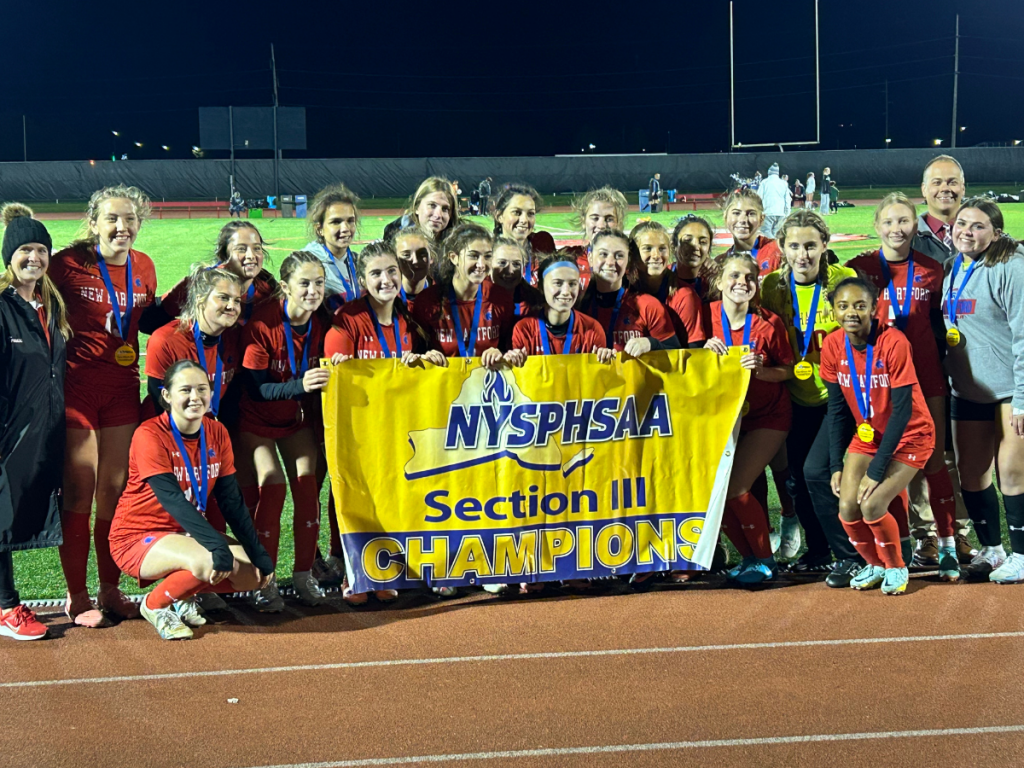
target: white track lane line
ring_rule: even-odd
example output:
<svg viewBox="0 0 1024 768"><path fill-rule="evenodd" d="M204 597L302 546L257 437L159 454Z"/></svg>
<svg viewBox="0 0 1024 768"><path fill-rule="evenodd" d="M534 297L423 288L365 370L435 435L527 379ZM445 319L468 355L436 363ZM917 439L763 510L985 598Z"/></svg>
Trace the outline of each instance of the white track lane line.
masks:
<svg viewBox="0 0 1024 768"><path fill-rule="evenodd" d="M502 759L554 757L581 755L596 755L732 747L770 746L910 738L927 738L1014 733L1024 732L1024 725L1005 726L833 734L691 741L562 748L549 748L454 754L346 760L327 762L284 764L251 768L369 768L377 766L442 763Z"/></svg>
<svg viewBox="0 0 1024 768"><path fill-rule="evenodd" d="M432 665L537 660L609 657L640 655L826 647L926 642L971 641L1024 638L1024 631L968 634L795 641L668 647L529 653L386 660L281 666L273 667L194 671L153 674L11 682L0 683L0 689L27 688L125 682L139 682L241 675Z"/></svg>

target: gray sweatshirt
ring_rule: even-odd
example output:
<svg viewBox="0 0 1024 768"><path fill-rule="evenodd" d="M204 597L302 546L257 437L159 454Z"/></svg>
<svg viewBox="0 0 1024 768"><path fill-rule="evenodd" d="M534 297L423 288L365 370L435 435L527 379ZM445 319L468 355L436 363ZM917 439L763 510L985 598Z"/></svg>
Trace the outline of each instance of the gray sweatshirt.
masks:
<svg viewBox="0 0 1024 768"><path fill-rule="evenodd" d="M978 264L959 299L957 307L957 326L962 337L957 346L947 346L945 368L952 381L952 391L955 396L977 403L989 403L1012 398L1012 407L1024 410L1024 248L1018 247L1016 253L1005 263L988 266ZM944 280L942 306L947 330L952 327L949 314L952 267L949 263ZM952 288L953 297L963 283L967 270L962 263Z"/></svg>
<svg viewBox="0 0 1024 768"><path fill-rule="evenodd" d="M363 294L355 275L351 269L347 257L336 258L332 264L328 250L325 245L316 241L311 241L303 249L316 255L324 265L326 277L325 286L325 305L333 313L346 301L353 297L357 297ZM345 286L342 280L342 275L349 286L350 296L346 299ZM354 264L356 252L352 251L352 259Z"/></svg>

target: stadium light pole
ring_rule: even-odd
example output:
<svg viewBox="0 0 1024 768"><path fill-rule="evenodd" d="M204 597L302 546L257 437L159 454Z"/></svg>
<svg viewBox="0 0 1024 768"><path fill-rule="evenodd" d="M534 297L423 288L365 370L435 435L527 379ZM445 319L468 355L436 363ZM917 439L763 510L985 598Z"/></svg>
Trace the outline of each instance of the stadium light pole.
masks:
<svg viewBox="0 0 1024 768"><path fill-rule="evenodd" d="M23 114L23 161L27 163L27 130L26 115Z"/></svg>
<svg viewBox="0 0 1024 768"><path fill-rule="evenodd" d="M273 96L274 100L273 117L274 147L274 172L275 194L278 206L281 206L280 195L279 161L278 136L278 108L279 104L278 93L278 82L276 70L276 61L274 51L274 45L271 43L271 59L273 86Z"/></svg>
<svg viewBox="0 0 1024 768"><path fill-rule="evenodd" d="M957 128L957 110L958 88L959 66L959 14L956 15L955 39L954 68L953 100L952 115L951 148L956 148Z"/></svg>

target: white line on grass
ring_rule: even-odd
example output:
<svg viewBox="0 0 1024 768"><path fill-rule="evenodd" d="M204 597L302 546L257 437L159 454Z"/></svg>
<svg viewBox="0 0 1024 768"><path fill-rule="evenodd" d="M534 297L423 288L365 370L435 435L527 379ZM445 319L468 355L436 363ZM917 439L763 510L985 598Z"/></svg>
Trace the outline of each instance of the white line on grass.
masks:
<svg viewBox="0 0 1024 768"><path fill-rule="evenodd" d="M269 667L180 672L86 678L57 679L0 683L0 689L126 682L140 682L240 675L431 665L536 660L608 657L659 654L804 648L966 640L1013 639L1024 638L1024 632L1006 632L918 636L770 642L691 646L526 653L347 662Z"/></svg>
<svg viewBox="0 0 1024 768"><path fill-rule="evenodd" d="M770 746L888 739L982 735L1024 732L1024 725L1003 726L832 734L690 741L561 748L549 748L438 755L360 759L326 762L283 764L258 768L364 768L422 763L443 763L479 760L554 757L581 755L595 755L731 747Z"/></svg>

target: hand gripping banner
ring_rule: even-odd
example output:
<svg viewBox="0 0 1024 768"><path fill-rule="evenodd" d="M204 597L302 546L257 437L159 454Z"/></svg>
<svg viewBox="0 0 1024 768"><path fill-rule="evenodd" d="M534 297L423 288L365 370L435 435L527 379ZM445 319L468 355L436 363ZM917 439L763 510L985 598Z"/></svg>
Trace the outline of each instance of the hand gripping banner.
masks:
<svg viewBox="0 0 1024 768"><path fill-rule="evenodd" d="M719 531L749 372L740 368L738 348L725 357L706 350L659 352L602 366L593 355L533 356L522 368L488 371L475 359L451 359L449 368L406 368L397 360L350 360L335 366L323 398L327 457L347 565L356 593L380 589L544 581L709 567Z"/></svg>

